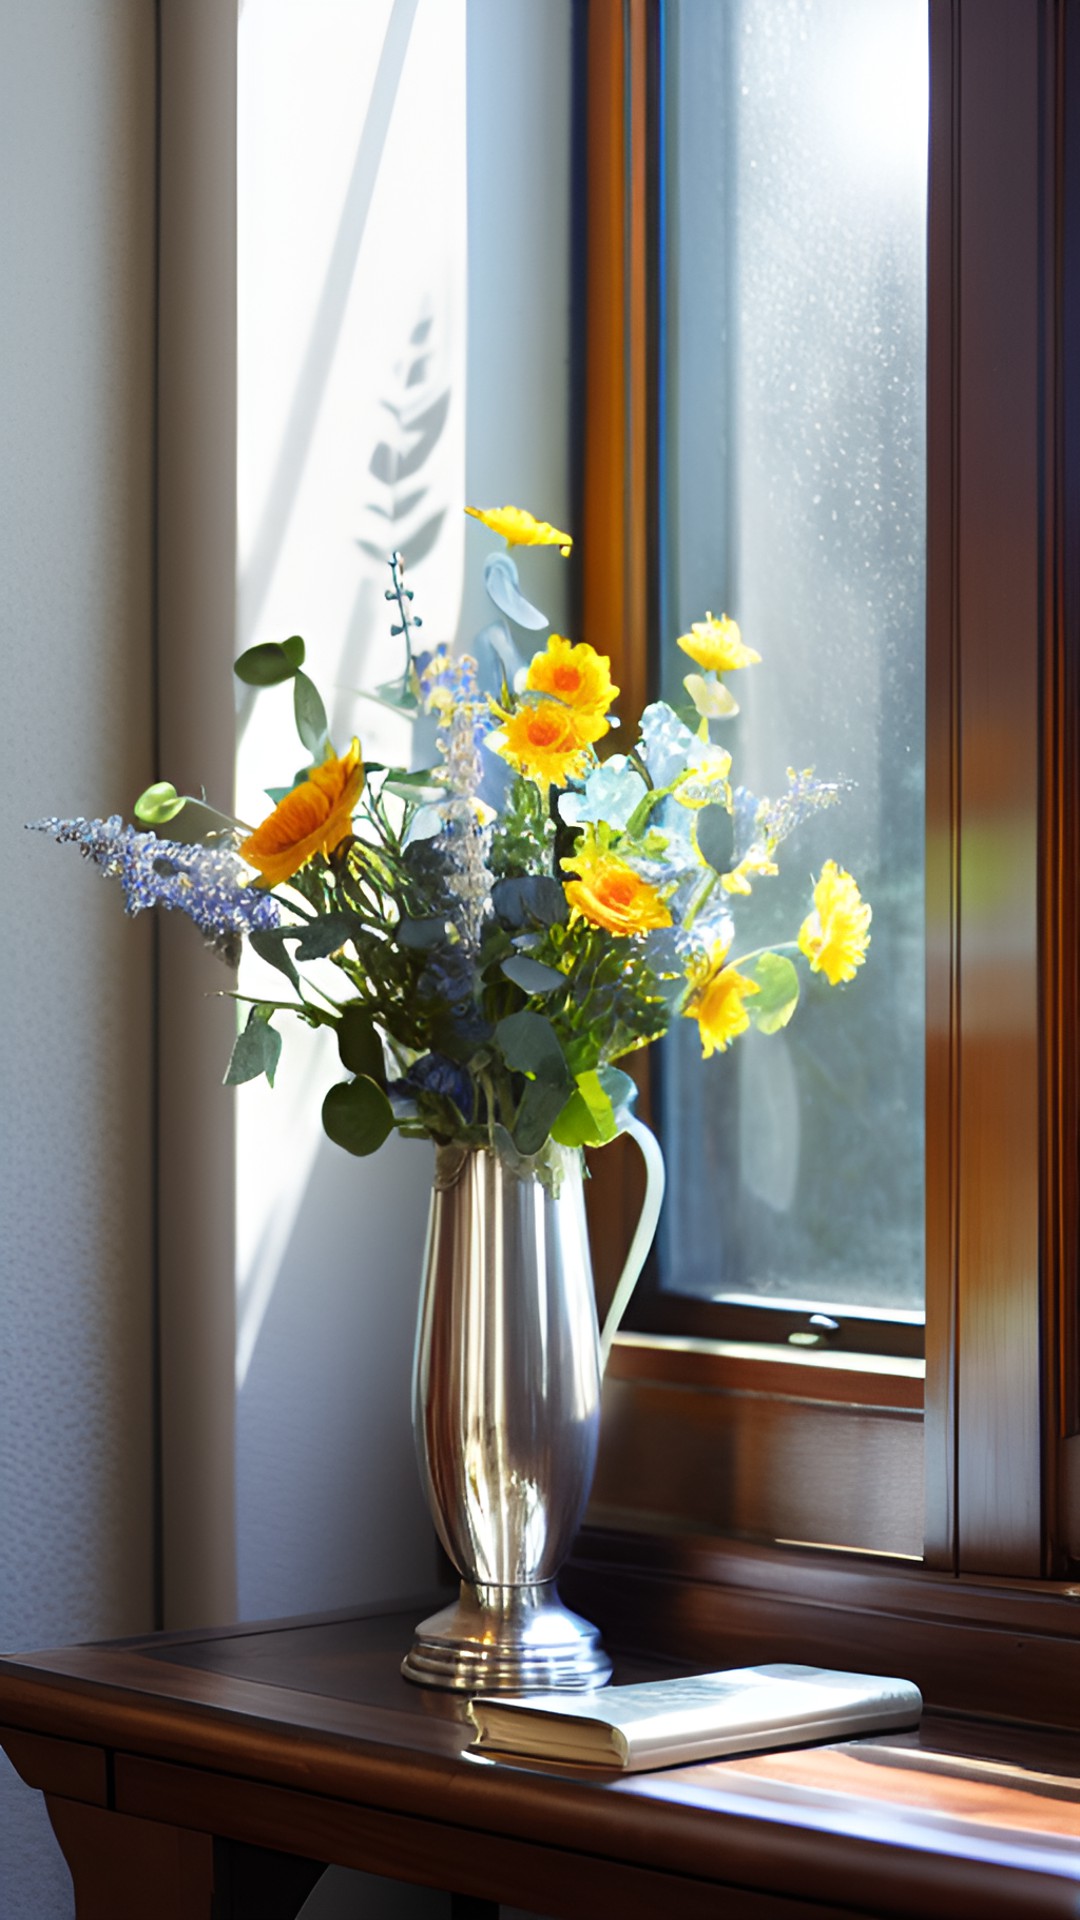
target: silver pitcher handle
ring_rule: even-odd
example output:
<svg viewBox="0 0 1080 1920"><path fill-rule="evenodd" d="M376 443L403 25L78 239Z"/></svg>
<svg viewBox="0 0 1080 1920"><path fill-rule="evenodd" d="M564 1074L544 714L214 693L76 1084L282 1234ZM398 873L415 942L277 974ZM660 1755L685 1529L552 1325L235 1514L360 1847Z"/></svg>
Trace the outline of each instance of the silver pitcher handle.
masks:
<svg viewBox="0 0 1080 1920"><path fill-rule="evenodd" d="M646 1172L646 1190L643 1204L624 1267L617 1284L600 1336L600 1367L602 1375L606 1367L612 1344L654 1239L664 1195L666 1179L665 1165L660 1145L648 1127L632 1114L623 1121L622 1131L633 1137L643 1156Z"/></svg>

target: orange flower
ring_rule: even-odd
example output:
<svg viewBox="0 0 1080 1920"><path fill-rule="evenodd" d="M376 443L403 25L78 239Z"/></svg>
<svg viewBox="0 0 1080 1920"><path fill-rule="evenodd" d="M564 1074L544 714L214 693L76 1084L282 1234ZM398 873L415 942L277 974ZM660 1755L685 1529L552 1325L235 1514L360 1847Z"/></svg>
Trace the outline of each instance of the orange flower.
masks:
<svg viewBox="0 0 1080 1920"><path fill-rule="evenodd" d="M530 664L525 685L529 690L554 696L578 712L605 714L619 693L619 688L611 684L610 661L586 643L575 644L560 635L551 634L546 651L536 653Z"/></svg>
<svg viewBox="0 0 1080 1920"><path fill-rule="evenodd" d="M524 703L512 714L507 716L499 733L489 736L489 742L510 764L542 786L564 786L568 777L579 775L584 769L592 742L609 730L602 716L577 712L553 700L542 700L535 703Z"/></svg>
<svg viewBox="0 0 1080 1920"><path fill-rule="evenodd" d="M323 763L315 768L277 804L272 812L240 846L240 855L258 871L265 885L275 886L292 877L317 851L328 855L351 831L352 815L364 783L364 772L359 741L354 738L346 754L339 759L330 749Z"/></svg>
<svg viewBox="0 0 1080 1920"><path fill-rule="evenodd" d="M658 892L631 867L615 855L592 852L587 848L562 862L565 869L578 872L579 878L564 883L565 894L573 910L592 924L622 937L672 925L670 911Z"/></svg>

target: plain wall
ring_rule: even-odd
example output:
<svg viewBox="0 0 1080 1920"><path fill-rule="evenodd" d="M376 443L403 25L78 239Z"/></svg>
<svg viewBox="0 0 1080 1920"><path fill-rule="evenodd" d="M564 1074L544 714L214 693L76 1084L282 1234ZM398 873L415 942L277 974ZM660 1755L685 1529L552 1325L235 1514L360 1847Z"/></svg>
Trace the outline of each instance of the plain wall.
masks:
<svg viewBox="0 0 1080 1920"><path fill-rule="evenodd" d="M117 884L22 824L43 816L124 812L151 774L154 253L154 9L131 0L4 0L0 7L0 168L2 191L0 585L4 686L0 709L0 859L4 876L2 1150L0 1154L0 1647L18 1649L143 1631L153 1625L151 925L125 923ZM70 1882L40 1802L0 1760L0 1908L5 1920L58 1920L72 1911Z"/></svg>

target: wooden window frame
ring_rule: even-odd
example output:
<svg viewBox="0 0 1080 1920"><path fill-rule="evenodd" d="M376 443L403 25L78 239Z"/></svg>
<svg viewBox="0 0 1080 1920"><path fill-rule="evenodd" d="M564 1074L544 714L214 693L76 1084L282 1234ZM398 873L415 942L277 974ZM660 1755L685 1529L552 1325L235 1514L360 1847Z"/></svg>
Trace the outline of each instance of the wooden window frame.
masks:
<svg viewBox="0 0 1080 1920"><path fill-rule="evenodd" d="M794 1540L923 1558L921 1567L875 1576L922 1621L939 1617L934 1595L956 1580L1013 1633L1024 1604L1056 1607L1052 1635L1074 1637L1069 1576L1080 1561L1080 1349L1075 1273L1080 1237L1077 1042L1080 1031L1080 923L1075 898L1080 850L1080 538L1080 383L1064 351L1080 323L1080 0L929 0L932 74L928 316L927 1317L925 1392L909 1361L860 1361L639 1334L618 1342L610 1370L597 1494L581 1556L599 1583L652 1595L660 1576L720 1593L782 1576L787 1599L867 1585L862 1562L774 1544ZM663 0L588 0L585 44L587 203L581 635L615 654L615 676L640 709L655 618L651 588L657 536L655 222L647 160ZM637 1199L632 1161L611 1151L594 1169L593 1234L615 1267Z"/></svg>

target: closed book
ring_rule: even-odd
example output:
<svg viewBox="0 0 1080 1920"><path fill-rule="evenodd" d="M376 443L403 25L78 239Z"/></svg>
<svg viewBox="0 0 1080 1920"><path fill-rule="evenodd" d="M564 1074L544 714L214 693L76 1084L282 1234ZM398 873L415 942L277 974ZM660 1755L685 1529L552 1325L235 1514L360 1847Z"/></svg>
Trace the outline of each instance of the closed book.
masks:
<svg viewBox="0 0 1080 1920"><path fill-rule="evenodd" d="M468 1709L477 1731L473 1749L568 1763L641 1770L767 1749L827 1741L917 1724L923 1706L917 1686L903 1679L790 1664L772 1664L571 1694L560 1692L475 1698Z"/></svg>

